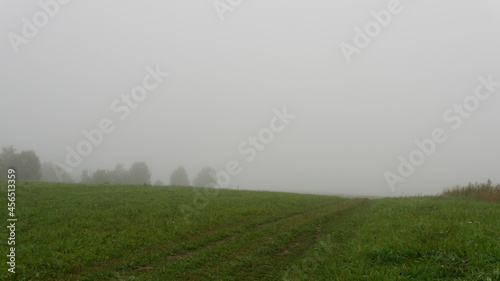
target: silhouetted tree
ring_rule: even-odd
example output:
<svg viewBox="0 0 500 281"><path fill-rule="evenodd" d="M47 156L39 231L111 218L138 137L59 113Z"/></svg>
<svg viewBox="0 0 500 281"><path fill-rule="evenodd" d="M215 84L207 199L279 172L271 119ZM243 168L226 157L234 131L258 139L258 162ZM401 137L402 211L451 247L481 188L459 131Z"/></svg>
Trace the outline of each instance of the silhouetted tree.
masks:
<svg viewBox="0 0 500 281"><path fill-rule="evenodd" d="M488 179L486 183L486 187L489 188L491 188L493 186L492 183L491 179Z"/></svg>
<svg viewBox="0 0 500 281"><path fill-rule="evenodd" d="M95 184L111 183L110 182L111 178L109 172L103 169L97 169L92 176L92 178L91 182Z"/></svg>
<svg viewBox="0 0 500 281"><path fill-rule="evenodd" d="M139 185L146 184L150 184L150 179L151 175L148 167L146 163L144 162L134 162L128 172L127 179L128 177L127 183L130 184Z"/></svg>
<svg viewBox="0 0 500 281"><path fill-rule="evenodd" d="M214 187L216 186L215 175L215 171L213 168L209 167L205 167L200 171L194 179L193 182L193 186L200 187Z"/></svg>
<svg viewBox="0 0 500 281"><path fill-rule="evenodd" d="M4 169L13 168L9 166L14 159L14 158L16 154L16 149L13 147L15 146L7 146L9 147L4 147L3 146L2 151L0 154L0 164L2 169Z"/></svg>
<svg viewBox="0 0 500 281"><path fill-rule="evenodd" d="M92 174L89 170L85 169L82 171L81 178L81 183L91 183L92 181Z"/></svg>
<svg viewBox="0 0 500 281"><path fill-rule="evenodd" d="M148 167L145 162L134 162L128 171L124 169L122 164L116 165L114 170L97 169L93 174L88 170L83 170L81 176L81 182L86 183L103 184L101 183L120 184L149 185L151 175Z"/></svg>
<svg viewBox="0 0 500 281"><path fill-rule="evenodd" d="M12 146L2 148L2 152L0 154L0 178L5 179L7 178L7 169L12 168L16 170L16 179L21 180L31 181L40 180L41 176L40 171L41 166L39 158L33 150L25 151L19 152L21 153L16 153L16 149Z"/></svg>
<svg viewBox="0 0 500 281"><path fill-rule="evenodd" d="M190 184L188 176L184 167L180 166L175 170L173 171L170 177L170 185L177 186L189 186Z"/></svg>
<svg viewBox="0 0 500 281"><path fill-rule="evenodd" d="M110 172L110 178L111 182L117 184L115 183L121 184L126 183L127 179L128 171L124 169L122 164L117 164L114 170Z"/></svg>

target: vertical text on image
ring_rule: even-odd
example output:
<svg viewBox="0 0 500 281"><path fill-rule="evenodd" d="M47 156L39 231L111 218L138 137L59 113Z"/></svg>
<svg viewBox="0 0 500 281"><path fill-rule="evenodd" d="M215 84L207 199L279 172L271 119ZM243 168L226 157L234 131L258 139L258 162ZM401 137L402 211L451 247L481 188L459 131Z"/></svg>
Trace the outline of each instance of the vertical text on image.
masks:
<svg viewBox="0 0 500 281"><path fill-rule="evenodd" d="M9 230L9 232L7 244L10 246L16 246L16 224L17 220L15 212L16 210L16 203L15 205L16 197L16 173L14 169L8 169L7 181L8 185L7 196L8 201L7 206L9 217L7 220L8 224L7 227ZM16 258L16 247L9 247L9 253L7 256L9 261L7 263L9 266L8 271L15 274Z"/></svg>

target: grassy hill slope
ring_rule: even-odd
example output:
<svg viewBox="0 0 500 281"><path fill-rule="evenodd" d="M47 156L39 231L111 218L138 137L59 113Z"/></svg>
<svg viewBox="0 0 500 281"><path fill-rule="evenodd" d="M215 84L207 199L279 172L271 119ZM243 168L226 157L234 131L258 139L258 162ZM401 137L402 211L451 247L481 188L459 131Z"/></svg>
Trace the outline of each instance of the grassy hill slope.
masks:
<svg viewBox="0 0 500 281"><path fill-rule="evenodd" d="M19 182L17 187L16 274L7 273L7 264L0 274L1 280L312 280L500 280L500 248L498 235L500 231L500 204L452 197L389 198L373 200L286 193L226 190L217 191L178 187L123 186L35 183ZM6 230L0 234L5 262L8 251ZM1 192L6 193L6 184L2 184ZM7 202L5 201L5 218L7 218Z"/></svg>

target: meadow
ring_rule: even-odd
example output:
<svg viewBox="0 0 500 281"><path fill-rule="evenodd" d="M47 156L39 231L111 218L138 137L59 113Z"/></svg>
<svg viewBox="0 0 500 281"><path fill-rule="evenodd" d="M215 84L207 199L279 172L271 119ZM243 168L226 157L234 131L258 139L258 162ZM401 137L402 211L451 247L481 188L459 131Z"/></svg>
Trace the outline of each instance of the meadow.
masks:
<svg viewBox="0 0 500 281"><path fill-rule="evenodd" d="M223 189L187 220L179 205L192 205L194 195L201 191L190 187L95 185L17 182L16 213L18 220L16 230L16 274L7 271L8 231L5 227L0 236L4 261L0 275L0 280L486 280L500 280L500 203L456 196L440 196L370 199L258 191L232 190ZM7 196L7 185L2 181L0 191ZM2 213L7 220L7 200L3 200L6 210Z"/></svg>

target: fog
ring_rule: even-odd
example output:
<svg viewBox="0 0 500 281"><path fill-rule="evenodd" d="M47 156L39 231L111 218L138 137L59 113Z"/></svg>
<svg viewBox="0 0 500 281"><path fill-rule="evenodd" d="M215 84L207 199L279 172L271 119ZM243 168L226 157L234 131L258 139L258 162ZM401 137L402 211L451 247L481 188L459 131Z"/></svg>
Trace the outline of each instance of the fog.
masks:
<svg viewBox="0 0 500 281"><path fill-rule="evenodd" d="M328 194L391 196L440 193L445 187L490 179L500 183L500 127L500 52L500 2L492 0L466 1L307 1L287 0L265 1L128 1L60 1L47 8L53 15L44 23L42 1L0 1L0 96L0 146L14 145L18 150L34 150L43 162L59 163L69 168L74 179L78 180L83 169L113 169L118 162L128 167L137 160L148 163L152 181L159 179L168 184L172 170L181 165L185 167L191 180L205 165L226 172L228 163L239 164L239 173L230 176L229 188ZM67 146L76 151L79 142L89 140L82 132L99 129L103 120L108 131L73 168L67 160ZM411 154L414 158L413 169L398 171L402 157L408 160ZM122 99L140 90L148 88L135 102ZM383 10L393 13L377 22L374 15ZM373 36L366 35L365 26L376 23L371 30ZM252 146L248 137L257 136L258 146ZM29 30L23 18L32 23L37 31Z"/></svg>

